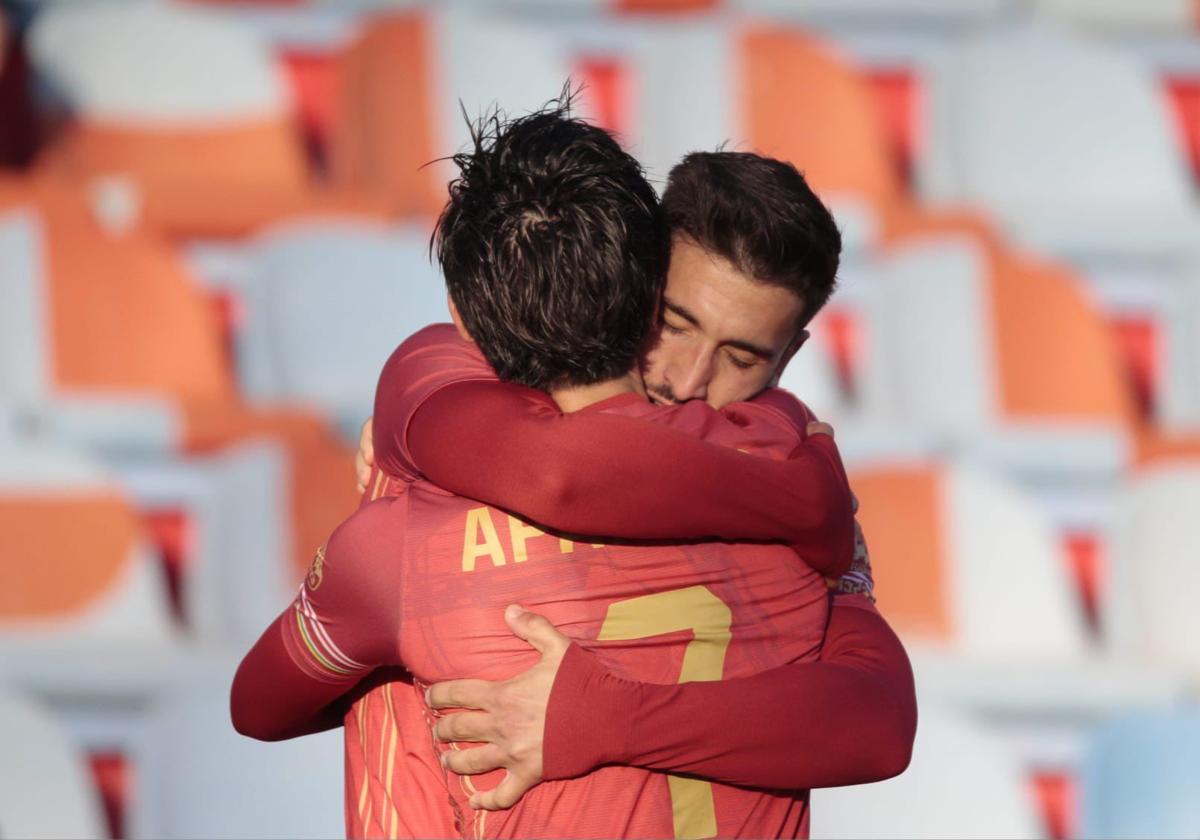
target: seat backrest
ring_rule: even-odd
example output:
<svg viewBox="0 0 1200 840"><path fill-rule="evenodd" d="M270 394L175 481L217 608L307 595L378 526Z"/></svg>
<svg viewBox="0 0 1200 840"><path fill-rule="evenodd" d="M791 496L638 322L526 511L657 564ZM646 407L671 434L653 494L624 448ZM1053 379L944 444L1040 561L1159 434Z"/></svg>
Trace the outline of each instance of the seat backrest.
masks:
<svg viewBox="0 0 1200 840"><path fill-rule="evenodd" d="M252 31L239 27L227 17L190 4L138 1L118 4L96 3L51 6L38 15L29 37L30 57L41 79L71 112L86 120L106 124L134 124L185 125L210 121L250 121L285 116L289 90L268 49Z"/></svg>
<svg viewBox="0 0 1200 840"><path fill-rule="evenodd" d="M269 232L255 246L253 278L246 295L247 319L239 360L243 389L256 399L306 401L335 416L365 417L370 414L380 369L399 342L425 325L449 320L445 288L428 252L428 241L423 231L394 229L348 221L327 220L293 224Z"/></svg>
<svg viewBox="0 0 1200 840"><path fill-rule="evenodd" d="M56 391L134 393L197 402L226 402L234 396L233 381L222 351L219 329L213 311L173 250L165 243L138 231L113 233L101 226L84 196L66 184L44 179L0 179L0 213L11 222L5 240L12 243L16 259L2 268L5 287L27 289L13 299L19 304L24 300L29 317L42 316L38 339L29 338L30 348L41 348L44 362L31 364L25 376L39 368L52 379L48 386L26 381L19 387L29 396ZM40 303L29 300L28 286L35 286ZM15 311L2 317L21 321Z"/></svg>
<svg viewBox="0 0 1200 840"><path fill-rule="evenodd" d="M1042 836L1034 803L1028 791L1020 763L998 737L972 718L935 703L921 702L921 716L910 767L898 777L877 784L817 790L812 793L812 837L829 838L904 837L919 838L958 838L993 837L1036 838Z"/></svg>
<svg viewBox="0 0 1200 840"><path fill-rule="evenodd" d="M1200 525L1194 513L1200 503L1200 452L1187 457L1169 458L1139 466L1121 491L1112 541L1112 580L1108 588L1115 644L1130 655L1167 664L1200 676L1200 652L1196 643L1200 622L1189 598L1200 584L1200 570L1196 561L1196 546L1200 544Z"/></svg>
<svg viewBox="0 0 1200 840"><path fill-rule="evenodd" d="M976 204L1016 223L1024 213L1092 214L1103 212L1130 214L1186 211L1193 207L1190 177L1181 149L1172 136L1170 113L1150 68L1099 44L1090 44L1046 28L994 32L971 41L931 66L928 82L928 141L918 159L918 180L922 194L932 200Z"/></svg>
<svg viewBox="0 0 1200 840"><path fill-rule="evenodd" d="M889 156L887 140L867 83L844 57L802 30L783 26L732 27L721 18L678 22L631 39L630 52L636 93L631 148L654 178L664 180L670 168L690 151L752 151L789 161L798 167L838 218L848 252L873 243L880 230L879 214L899 197L901 190L897 169Z"/></svg>
<svg viewBox="0 0 1200 840"><path fill-rule="evenodd" d="M132 505L100 468L78 454L22 440L0 454L0 524L10 548L3 557L5 586L0 591L0 637L6 642L39 641L91 643L104 640L150 644L169 641L173 634L165 592L154 557L146 546Z"/></svg>
<svg viewBox="0 0 1200 840"><path fill-rule="evenodd" d="M1196 28L1197 23L1197 9L1193 0L1035 0L1034 11L1040 18L1083 28L1102 30L1113 34L1150 33L1174 34Z"/></svg>
<svg viewBox="0 0 1200 840"><path fill-rule="evenodd" d="M0 695L0 742L5 746L0 752L0 832L7 837L49 838L64 837L98 840L108 836L97 795L81 752L54 718L22 697L5 693Z"/></svg>
<svg viewBox="0 0 1200 840"><path fill-rule="evenodd" d="M1059 660L1077 657L1086 651L1086 636L1081 614L1071 588L1066 557L1044 517L1031 500L999 478L965 466L939 467L930 464L912 463L866 467L851 472L851 484L860 502L859 519L870 547L880 606L902 637L964 655L995 660Z"/></svg>
<svg viewBox="0 0 1200 840"><path fill-rule="evenodd" d="M150 715L133 752L138 793L130 817L131 836L141 838L246 838L316 838L342 836L345 832L343 794L344 784L342 731L336 730L278 743L264 743L238 735L229 719L229 697L232 669L194 682L165 698Z"/></svg>
<svg viewBox="0 0 1200 840"><path fill-rule="evenodd" d="M1131 714L1110 723L1097 734L1084 756L1081 775L1082 836L1091 838L1155 837L1162 838L1193 838L1200 827L1200 797L1195 796L1200 784L1200 714L1193 708L1174 711L1145 711Z"/></svg>
<svg viewBox="0 0 1200 840"><path fill-rule="evenodd" d="M383 195L396 213L434 216L446 201L446 182L457 173L449 161L430 162L470 147L466 118L473 121L497 104L511 117L537 108L559 95L574 69L567 48L535 22L498 14L484 7L448 5L436 11L408 11L371 20L340 63L341 113L331 141L332 171L337 182Z"/></svg>

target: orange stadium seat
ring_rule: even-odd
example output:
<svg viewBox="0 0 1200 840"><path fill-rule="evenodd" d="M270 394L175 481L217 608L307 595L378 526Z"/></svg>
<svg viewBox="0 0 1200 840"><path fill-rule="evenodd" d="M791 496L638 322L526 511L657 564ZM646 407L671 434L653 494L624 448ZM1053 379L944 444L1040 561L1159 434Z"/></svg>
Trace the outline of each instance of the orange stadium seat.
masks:
<svg viewBox="0 0 1200 840"><path fill-rule="evenodd" d="M371 211L371 204L315 191L282 71L266 43L211 10L170 4L107 4L51 8L39 15L30 37L33 70L59 99L52 104L61 111L51 140L36 163L40 168L81 182L114 181L130 184L138 214L172 234L191 236L238 235L273 219L326 205Z"/></svg>
<svg viewBox="0 0 1200 840"><path fill-rule="evenodd" d="M0 523L11 547L4 558L6 585L0 593L0 638L11 656L17 644L26 650L89 649L99 650L115 642L128 647L154 647L171 643L173 630L155 561L129 498L103 470L82 457L25 441L16 452L9 444L0 463Z"/></svg>
<svg viewBox="0 0 1200 840"><path fill-rule="evenodd" d="M0 743L5 747L0 752L0 823L6 836L36 838L71 837L83 840L99 840L108 836L83 755L57 721L43 710L24 698L6 693L0 695Z"/></svg>
<svg viewBox="0 0 1200 840"><path fill-rule="evenodd" d="M871 547L880 608L904 639L926 647L987 660L1029 661L1034 660L1067 661L1084 653L1086 642L1081 611L1070 586L1067 564L1055 535L1036 504L1011 485L981 471L960 466L940 467L924 462L881 464L851 470L851 483L860 502L859 519Z"/></svg>
<svg viewBox="0 0 1200 840"><path fill-rule="evenodd" d="M45 415L44 422L59 432L107 451L144 450L166 457L214 452L236 442L265 438L279 441L286 448L288 463L286 517L292 524L287 555L294 558L290 578L298 579L327 533L354 507L352 454L317 417L298 407L248 408L239 398L213 313L172 250L142 230L111 233L97 221L84 196L51 179L17 180L0 181L0 247L9 246L1 273L14 303L2 313L5 347L21 354L0 367L0 383L17 404Z"/></svg>

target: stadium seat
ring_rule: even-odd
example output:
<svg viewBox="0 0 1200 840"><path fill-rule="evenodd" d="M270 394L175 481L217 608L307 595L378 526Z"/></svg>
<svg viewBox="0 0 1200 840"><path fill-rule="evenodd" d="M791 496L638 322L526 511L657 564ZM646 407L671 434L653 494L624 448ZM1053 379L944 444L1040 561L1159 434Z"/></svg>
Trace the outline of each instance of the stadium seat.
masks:
<svg viewBox="0 0 1200 840"><path fill-rule="evenodd" d="M911 766L899 777L876 784L817 790L812 793L811 837L821 840L828 838L1021 838L1037 838L1042 836L1034 801L1028 790L1022 766L1001 738L976 721L937 703L923 702Z"/></svg>
<svg viewBox="0 0 1200 840"><path fill-rule="evenodd" d="M343 796L343 738L340 730L278 743L262 743L239 735L230 724L229 697L232 668L193 683L166 698L151 712L133 752L136 781L129 828L133 838L325 838L345 835Z"/></svg>
<svg viewBox="0 0 1200 840"><path fill-rule="evenodd" d="M55 719L24 698L5 692L0 695L0 741L4 746L0 753L0 832L6 837L39 838L79 838L83 840L99 840L108 836L100 806L83 757Z"/></svg>
<svg viewBox="0 0 1200 840"><path fill-rule="evenodd" d="M371 20L358 40L345 51L340 72L341 108L331 141L330 158L334 182L345 188L373 193L399 214L434 216L446 200L445 183L455 172L447 161L426 167L432 161L465 148L469 139L465 118L475 119L496 103L514 117L557 97L574 69L565 47L531 23L488 12L486 8L450 5L435 11L413 10Z"/></svg>
<svg viewBox="0 0 1200 840"><path fill-rule="evenodd" d="M39 159L38 168L86 183L119 187L128 193L129 212L177 236L233 236L322 201L340 202L337 197L319 196L313 190L300 137L292 119L288 89L268 44L219 13L196 6L161 2L132 2L115 4L65 4L50 6L38 16L30 36L30 55L35 74L54 98L48 107L64 112L54 136Z"/></svg>
<svg viewBox="0 0 1200 840"><path fill-rule="evenodd" d="M1196 28L1196 9L1193 0L1036 0L1035 11L1041 19L1086 29L1116 34L1135 34L1144 33L1172 35Z"/></svg>
<svg viewBox="0 0 1200 840"><path fill-rule="evenodd" d="M975 39L933 65L927 80L929 105L928 142L918 160L918 181L923 196L933 202L974 203L993 212L1021 242L1052 244L1054 236L1101 234L1116 235L1164 235L1163 227L1184 225L1196 211L1182 150L1172 136L1168 107L1149 69L1114 51L1044 30L1020 29Z"/></svg>
<svg viewBox="0 0 1200 840"><path fill-rule="evenodd" d="M1194 512L1200 502L1200 449L1188 457L1167 457L1140 464L1123 488L1118 504L1112 544L1112 578L1109 592L1112 640L1116 648L1136 658L1181 669L1193 676L1200 675L1200 652L1195 644L1200 627L1190 596L1200 585L1200 576L1194 556L1200 531Z"/></svg>
<svg viewBox="0 0 1200 840"><path fill-rule="evenodd" d="M637 87L637 109L630 146L651 174L661 178L686 152L715 149L723 144L731 150L756 151L796 163L833 210L844 230L845 248L853 252L874 243L880 232L880 215L902 196L902 188L868 84L835 49L796 28L756 26L732 28L724 21L702 21L677 25L634 42L632 58Z"/></svg>
<svg viewBox="0 0 1200 840"><path fill-rule="evenodd" d="M1082 836L1089 838L1194 838L1200 825L1200 799L1195 794L1200 782L1200 712L1193 708L1174 711L1145 711L1129 714L1105 726L1094 739L1082 764Z"/></svg>
<svg viewBox="0 0 1200 840"><path fill-rule="evenodd" d="M260 238L253 250L251 276L243 297L245 320L237 355L241 389L252 400L265 403L298 403L316 408L354 435L372 408L379 372L398 342L429 323L449 321L445 287L430 255L428 237L424 230L399 230L330 218L286 225Z"/></svg>
<svg viewBox="0 0 1200 840"><path fill-rule="evenodd" d="M1060 475L1113 479L1125 467L1132 451L1133 402L1109 335L1069 270L991 247L968 237L915 237L891 248L876 270L863 304L867 350L861 389L865 411L884 422L925 427L1025 475L1048 477Z"/></svg>
<svg viewBox="0 0 1200 840"><path fill-rule="evenodd" d="M0 460L0 520L13 550L5 554L7 584L0 595L0 629L10 650L17 644L86 644L168 645L173 635L155 559L149 550L130 501L103 469L90 460L60 448L24 441L6 447Z"/></svg>
<svg viewBox="0 0 1200 840"><path fill-rule="evenodd" d="M944 467L912 461L851 469L850 480L860 503L859 519L876 559L875 574L880 608L904 639L932 650L993 662L1070 662L1088 650L1082 614L1073 594L1062 550L1038 506L1013 486L980 470L964 466Z"/></svg>

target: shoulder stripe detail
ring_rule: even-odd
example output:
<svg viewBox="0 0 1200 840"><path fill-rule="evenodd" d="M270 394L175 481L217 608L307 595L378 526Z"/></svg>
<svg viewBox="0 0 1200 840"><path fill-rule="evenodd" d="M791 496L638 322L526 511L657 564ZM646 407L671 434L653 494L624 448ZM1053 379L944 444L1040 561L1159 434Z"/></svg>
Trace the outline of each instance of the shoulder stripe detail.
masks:
<svg viewBox="0 0 1200 840"><path fill-rule="evenodd" d="M300 593L298 609L309 621L316 641L320 642L329 658L343 667L358 671L364 670L368 667L347 656L332 640L302 587Z"/></svg>
<svg viewBox="0 0 1200 840"><path fill-rule="evenodd" d="M311 636L306 624L305 617L297 609L296 616L300 635L312 657L326 670L338 675L351 676L358 672L339 667L328 660L318 649Z"/></svg>

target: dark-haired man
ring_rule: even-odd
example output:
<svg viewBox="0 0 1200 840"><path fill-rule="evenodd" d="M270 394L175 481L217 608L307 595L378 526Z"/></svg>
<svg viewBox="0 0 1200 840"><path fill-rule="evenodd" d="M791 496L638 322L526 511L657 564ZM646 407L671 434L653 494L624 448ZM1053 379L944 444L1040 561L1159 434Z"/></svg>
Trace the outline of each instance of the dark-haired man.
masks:
<svg viewBox="0 0 1200 840"><path fill-rule="evenodd" d="M336 533L297 602L260 641L240 668L234 699L238 728L266 738L300 733L329 702L375 667L406 664L422 682L464 672L505 676L528 654L497 626L499 606L521 598L575 627L579 637L604 639L608 662L650 681L722 678L815 658L825 621L824 588L819 576L769 545L602 546L532 527L528 522L444 493L422 482L410 448L422 423L390 425L389 411L410 416L436 407L439 393L468 398L486 416L498 386L475 350L434 327L401 346L382 378L376 420L394 436L379 458L389 473L410 480L397 498L369 505ZM460 326L476 340L491 366L511 380L547 387L572 419L572 433L613 445L593 453L597 480L569 479L569 492L613 486L644 505L638 530L613 517L628 501L580 512L578 529L561 493L553 516L568 529L643 536L786 536L806 560L833 572L847 561L847 489L834 450L822 434L804 439L805 413L782 397L720 416L700 404L653 410L638 394L638 377L630 374L653 312L661 245L656 208L636 166L606 136L553 115L540 115L506 127L459 162L464 174L439 225L439 252ZM624 835L799 834L807 827L806 800L611 767L579 780L548 785L502 816L475 815L469 828L488 835ZM348 776L352 831L387 833L413 829L397 812L394 778L419 779L420 758L396 762L398 742L409 748L394 692L374 703L383 725L372 728L362 700L347 719L348 756L353 729L366 759ZM637 455L677 455L677 473L631 486L627 480L648 475ZM524 393L526 419L538 427L562 425L556 406ZM534 455L552 462L572 445L550 429ZM632 417L689 429L731 449L719 450ZM467 779L447 789L459 809L474 797ZM714 489L711 516L704 516L696 486ZM634 460L624 476L608 462L615 451ZM477 456L472 470L489 473L489 452L467 448ZM753 472L741 495L728 488ZM748 500L767 486L773 498ZM766 456L747 459L734 446ZM503 480L518 476L508 463Z"/></svg>

